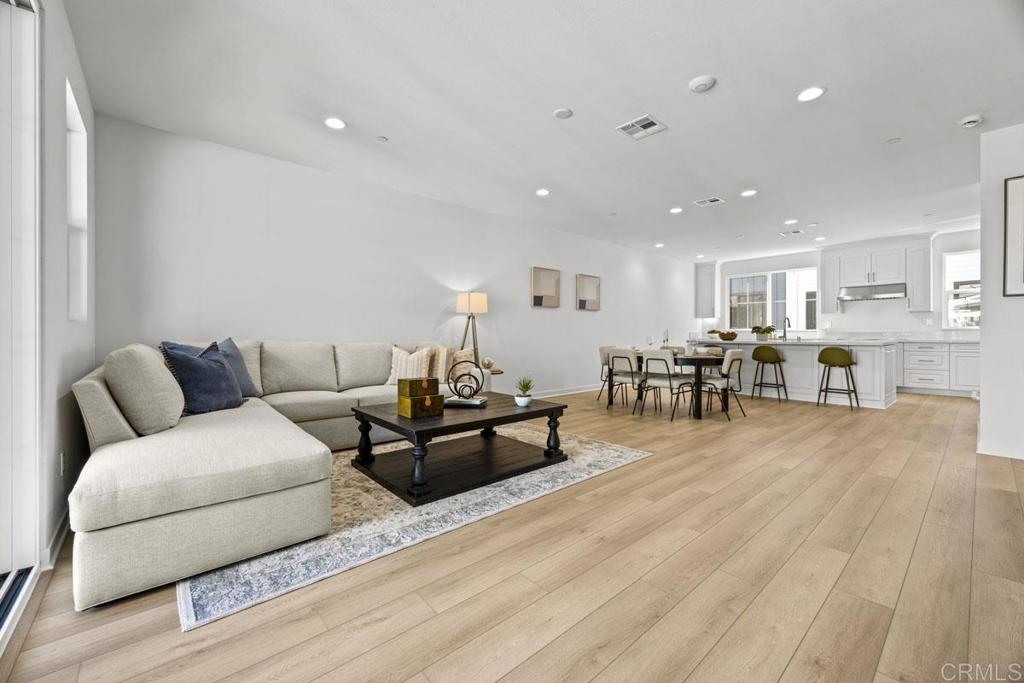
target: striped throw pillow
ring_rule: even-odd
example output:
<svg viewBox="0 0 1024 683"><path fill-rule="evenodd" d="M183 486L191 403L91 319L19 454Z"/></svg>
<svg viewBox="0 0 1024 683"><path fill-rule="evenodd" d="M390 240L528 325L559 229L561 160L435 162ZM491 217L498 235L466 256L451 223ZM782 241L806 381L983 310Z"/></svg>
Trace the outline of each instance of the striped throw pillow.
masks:
<svg viewBox="0 0 1024 683"><path fill-rule="evenodd" d="M435 350L431 347L422 348L412 353L393 345L393 351L391 372L386 384L397 385L397 379L430 377L430 364Z"/></svg>

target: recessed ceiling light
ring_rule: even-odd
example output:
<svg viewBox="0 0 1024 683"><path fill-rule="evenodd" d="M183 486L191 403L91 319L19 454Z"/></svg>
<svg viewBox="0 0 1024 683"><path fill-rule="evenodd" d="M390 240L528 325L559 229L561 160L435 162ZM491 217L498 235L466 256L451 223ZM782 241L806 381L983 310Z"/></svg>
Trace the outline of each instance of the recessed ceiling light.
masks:
<svg viewBox="0 0 1024 683"><path fill-rule="evenodd" d="M665 246L664 243L656 243L654 246L655 248L660 249L664 247Z"/></svg>
<svg viewBox="0 0 1024 683"><path fill-rule="evenodd" d="M930 213L926 213L921 217L927 218L932 216L934 214Z"/></svg>
<svg viewBox="0 0 1024 683"><path fill-rule="evenodd" d="M339 118L335 117L329 117L324 120L324 124L329 128L336 130L340 130L345 128L347 124Z"/></svg>
<svg viewBox="0 0 1024 683"><path fill-rule="evenodd" d="M798 221L797 219L788 219L784 221L785 226L786 225L793 225L799 222Z"/></svg>
<svg viewBox="0 0 1024 683"><path fill-rule="evenodd" d="M780 231L778 234L780 237L784 238L788 237L789 233L784 231Z"/></svg>
<svg viewBox="0 0 1024 683"><path fill-rule="evenodd" d="M701 259L699 258L704 258L704 254L698 254L697 253L696 258Z"/></svg>
<svg viewBox="0 0 1024 683"><path fill-rule="evenodd" d="M959 125L963 128L967 129L975 127L979 125L984 121L984 117L981 114L976 113L970 114L964 117L959 121Z"/></svg>
<svg viewBox="0 0 1024 683"><path fill-rule="evenodd" d="M745 198L754 196L758 193L756 189L751 188L744 190L740 193L740 196Z"/></svg>
<svg viewBox="0 0 1024 683"><path fill-rule="evenodd" d="M617 212L610 212L608 215L612 217L614 217L618 215Z"/></svg>
<svg viewBox="0 0 1024 683"><path fill-rule="evenodd" d="M903 141L901 137L892 137L886 140L887 144L894 145L899 143Z"/></svg>
<svg viewBox="0 0 1024 683"><path fill-rule="evenodd" d="M383 143L389 141L389 138L385 136L377 136L376 140Z"/></svg>
<svg viewBox="0 0 1024 683"><path fill-rule="evenodd" d="M819 242L827 240L826 239L826 237L822 236L818 236L814 238L815 241L819 241Z"/></svg>
<svg viewBox="0 0 1024 683"><path fill-rule="evenodd" d="M735 239L739 240L744 239L744 235L743 234L739 234L737 235L736 235Z"/></svg>
<svg viewBox="0 0 1024 683"><path fill-rule="evenodd" d="M560 119L567 119L573 117L574 113L571 109L567 108L558 108L553 111L553 117Z"/></svg>
<svg viewBox="0 0 1024 683"><path fill-rule="evenodd" d="M673 207L668 211L672 214L679 214L683 211L682 207Z"/></svg>
<svg viewBox="0 0 1024 683"><path fill-rule="evenodd" d="M540 197L546 197L550 195L550 191L546 188L540 188L536 190L536 195Z"/></svg>
<svg viewBox="0 0 1024 683"><path fill-rule="evenodd" d="M809 228L815 228L819 227L819 223L815 222L811 222L813 223L808 223L807 226Z"/></svg>
<svg viewBox="0 0 1024 683"><path fill-rule="evenodd" d="M819 86L811 86L800 91L797 96L798 102L809 102L818 99L826 92L826 88Z"/></svg>

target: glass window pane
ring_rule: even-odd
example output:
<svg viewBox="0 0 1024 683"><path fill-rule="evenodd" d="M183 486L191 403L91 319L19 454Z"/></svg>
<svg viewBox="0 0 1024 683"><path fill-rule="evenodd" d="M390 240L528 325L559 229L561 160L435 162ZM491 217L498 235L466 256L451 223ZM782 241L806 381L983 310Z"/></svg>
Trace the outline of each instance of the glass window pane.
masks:
<svg viewBox="0 0 1024 683"><path fill-rule="evenodd" d="M945 323L948 328L980 328L981 313L980 253L976 251L943 254L943 276L945 296Z"/></svg>

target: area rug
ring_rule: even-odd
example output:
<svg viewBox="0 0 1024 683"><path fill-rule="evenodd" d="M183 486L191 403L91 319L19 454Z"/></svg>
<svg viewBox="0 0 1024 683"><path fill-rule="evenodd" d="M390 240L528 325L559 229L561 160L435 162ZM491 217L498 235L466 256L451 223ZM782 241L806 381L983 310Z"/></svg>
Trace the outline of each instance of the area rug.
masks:
<svg viewBox="0 0 1024 683"><path fill-rule="evenodd" d="M327 535L186 579L177 583L177 598L182 631L187 631L307 585L603 473L651 455L647 452L564 433L561 445L569 460L426 505L412 507L349 465L355 450L335 452L332 476L332 531ZM524 423L497 428L498 434L543 447L549 434L546 428ZM405 441L374 446L375 455L407 447Z"/></svg>

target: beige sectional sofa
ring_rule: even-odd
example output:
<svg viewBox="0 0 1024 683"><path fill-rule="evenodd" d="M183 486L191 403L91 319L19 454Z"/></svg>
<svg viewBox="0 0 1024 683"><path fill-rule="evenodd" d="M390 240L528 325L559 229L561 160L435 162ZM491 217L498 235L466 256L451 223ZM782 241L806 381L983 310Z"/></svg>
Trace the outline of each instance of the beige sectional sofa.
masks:
<svg viewBox="0 0 1024 683"><path fill-rule="evenodd" d="M175 426L142 436L131 426L134 406L120 406L101 366L72 386L87 430L91 453L69 498L70 528L75 532L73 563L75 606L83 609L327 533L331 524L331 451L356 446L359 435L351 407L396 401L396 386L386 384L391 369L392 343L236 342L260 397L247 398L239 408L179 417ZM393 440L397 435L374 428L374 441ZM434 343L397 344L410 352ZM129 402L120 388L122 403Z"/></svg>

